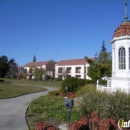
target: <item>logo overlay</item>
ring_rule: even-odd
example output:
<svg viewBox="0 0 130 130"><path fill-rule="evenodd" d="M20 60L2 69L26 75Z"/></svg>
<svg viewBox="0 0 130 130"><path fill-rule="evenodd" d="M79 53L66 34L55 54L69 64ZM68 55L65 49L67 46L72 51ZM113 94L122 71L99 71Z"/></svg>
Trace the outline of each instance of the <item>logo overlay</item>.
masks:
<svg viewBox="0 0 130 130"><path fill-rule="evenodd" d="M125 122L123 118L121 118L118 122L118 128L121 130L123 130L123 128L129 128L130 126L130 120L126 121Z"/></svg>

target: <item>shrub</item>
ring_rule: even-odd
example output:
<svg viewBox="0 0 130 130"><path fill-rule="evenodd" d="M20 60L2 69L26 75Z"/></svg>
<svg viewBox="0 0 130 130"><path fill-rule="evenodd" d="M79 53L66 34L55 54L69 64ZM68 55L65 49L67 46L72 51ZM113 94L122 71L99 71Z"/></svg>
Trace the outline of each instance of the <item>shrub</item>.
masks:
<svg viewBox="0 0 130 130"><path fill-rule="evenodd" d="M60 95L60 90L53 90L55 91L51 91L47 94L50 96L56 96Z"/></svg>
<svg viewBox="0 0 130 130"><path fill-rule="evenodd" d="M41 121L37 123L36 122L35 129L36 130L56 130L56 127L54 126L47 126L47 124L45 122Z"/></svg>
<svg viewBox="0 0 130 130"><path fill-rule="evenodd" d="M41 121L41 122L36 123L35 128L35 130L43 130L47 127L46 126L45 122Z"/></svg>
<svg viewBox="0 0 130 130"><path fill-rule="evenodd" d="M108 93L104 92L103 93L95 90L90 89L89 88L87 92L86 90L86 93L83 98L83 103L81 105L81 111L83 115L90 113L95 110L96 110L100 113L98 114L102 114L99 116L106 117L106 114L109 114L109 106L110 102L109 101L110 97Z"/></svg>
<svg viewBox="0 0 130 130"><path fill-rule="evenodd" d="M118 127L116 122L114 118L112 118L100 119L98 116L98 112L96 111L91 112L93 113L88 114L88 115L83 117L78 121L73 123L69 128L71 130L118 130Z"/></svg>
<svg viewBox="0 0 130 130"><path fill-rule="evenodd" d="M99 80L99 84L102 85L106 85L107 84L107 80Z"/></svg>
<svg viewBox="0 0 130 130"><path fill-rule="evenodd" d="M96 84L97 81L95 80L91 80L85 79L87 85L88 84Z"/></svg>
<svg viewBox="0 0 130 130"><path fill-rule="evenodd" d="M83 116L84 115L90 113L95 110L98 111L98 114L101 119L106 118L108 118L113 117L117 122L120 118L129 119L130 119L130 112L129 114L130 108L130 94L126 94L122 92L118 91L116 93L112 94L106 92L102 92L94 90L89 90L85 92L87 93L83 96L82 104L81 102L80 110Z"/></svg>
<svg viewBox="0 0 130 130"><path fill-rule="evenodd" d="M1 81L2 83L6 81L2 80L4 79L0 79L0 83Z"/></svg>
<svg viewBox="0 0 130 130"><path fill-rule="evenodd" d="M71 77L70 78L66 78L63 82L61 87L61 91L66 92L66 86L70 87L69 88L69 91L76 91L78 86L77 83L77 78Z"/></svg>
<svg viewBox="0 0 130 130"><path fill-rule="evenodd" d="M65 79L62 84L61 89L61 91L66 92L66 86L70 87L69 88L69 91L74 92L76 92L78 89L79 88L87 83L86 80L73 77L71 77L66 79Z"/></svg>
<svg viewBox="0 0 130 130"><path fill-rule="evenodd" d="M77 90L76 95L81 96L82 96L87 93L87 92L91 90L92 91L96 91L96 85L90 84L86 84L86 85L78 89L78 92Z"/></svg>
<svg viewBox="0 0 130 130"><path fill-rule="evenodd" d="M62 79L60 78L55 78L52 80L57 81L62 81Z"/></svg>
<svg viewBox="0 0 130 130"><path fill-rule="evenodd" d="M130 94L127 94L123 92L119 91L115 92L117 93L111 94L110 103L109 108L110 106L110 116L112 116L117 120L121 119L119 118L124 118L125 120L129 120L130 118L130 111L129 113L130 109Z"/></svg>
<svg viewBox="0 0 130 130"><path fill-rule="evenodd" d="M62 92L60 92L60 96L62 97L66 96L66 93Z"/></svg>
<svg viewBox="0 0 130 130"><path fill-rule="evenodd" d="M68 98L72 99L76 96L75 95L73 92L68 92Z"/></svg>

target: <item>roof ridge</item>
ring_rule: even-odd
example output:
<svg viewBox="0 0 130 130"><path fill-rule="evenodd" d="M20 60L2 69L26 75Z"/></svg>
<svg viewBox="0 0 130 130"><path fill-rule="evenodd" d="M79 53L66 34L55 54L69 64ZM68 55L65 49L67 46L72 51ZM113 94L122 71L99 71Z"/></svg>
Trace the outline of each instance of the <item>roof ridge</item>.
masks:
<svg viewBox="0 0 130 130"><path fill-rule="evenodd" d="M79 58L75 59L64 59L67 60L77 60L86 59L84 58ZM61 60L59 61L64 61L62 60Z"/></svg>

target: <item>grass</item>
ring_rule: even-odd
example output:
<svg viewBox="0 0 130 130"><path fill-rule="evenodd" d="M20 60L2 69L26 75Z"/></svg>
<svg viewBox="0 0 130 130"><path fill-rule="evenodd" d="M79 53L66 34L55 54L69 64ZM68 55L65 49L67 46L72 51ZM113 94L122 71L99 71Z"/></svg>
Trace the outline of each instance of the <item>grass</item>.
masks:
<svg viewBox="0 0 130 130"><path fill-rule="evenodd" d="M63 97L57 96L43 96L33 101L32 102L28 108L28 110L26 114L26 117L29 127L33 127L34 128L35 123L40 121L44 121L45 122L49 125L55 125L55 126L64 123L62 122L67 122L67 116L68 112L65 106L65 101ZM77 108L74 107L71 112L71 123L72 123L79 120L81 118L80 113L77 109Z"/></svg>
<svg viewBox="0 0 130 130"><path fill-rule="evenodd" d="M9 84L2 84L1 82L0 87L0 99L10 98L19 96L27 94L36 92L45 91L45 89L40 87L30 86L23 85L25 86L21 85L23 86L19 85Z"/></svg>
<svg viewBox="0 0 130 130"><path fill-rule="evenodd" d="M40 82L42 81L37 81L23 80L19 80L8 78L4 79L6 81L11 81L13 83L24 84L31 85L35 85L44 86L53 87L60 88L62 83L62 81L46 81Z"/></svg>
<svg viewBox="0 0 130 130"><path fill-rule="evenodd" d="M53 87L60 88L62 83L62 81L45 81L41 82L37 81L23 80L19 80L8 78L3 78L4 81L11 81L12 84L2 84L1 82L0 87L0 99L10 98L19 96L27 94L36 92L45 91L45 89L37 86L42 86ZM14 83L16 84L13 84Z"/></svg>

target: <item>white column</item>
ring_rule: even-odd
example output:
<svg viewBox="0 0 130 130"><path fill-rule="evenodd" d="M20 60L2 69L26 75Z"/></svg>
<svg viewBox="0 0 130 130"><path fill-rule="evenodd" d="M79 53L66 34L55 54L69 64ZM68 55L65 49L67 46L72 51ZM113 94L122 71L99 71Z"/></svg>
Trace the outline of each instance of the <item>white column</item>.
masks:
<svg viewBox="0 0 130 130"><path fill-rule="evenodd" d="M128 48L129 47L125 46L126 56L126 72L128 72L129 68L129 57L128 52Z"/></svg>
<svg viewBox="0 0 130 130"><path fill-rule="evenodd" d="M84 65L82 65L81 68L81 72L80 75L81 73L81 78L84 79Z"/></svg>
<svg viewBox="0 0 130 130"><path fill-rule="evenodd" d="M71 76L74 77L75 77L75 66L72 66L71 69L72 69Z"/></svg>

